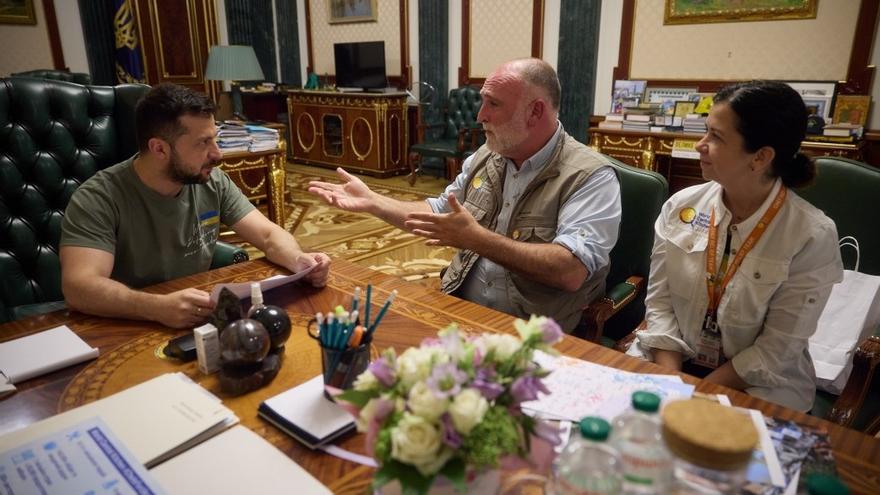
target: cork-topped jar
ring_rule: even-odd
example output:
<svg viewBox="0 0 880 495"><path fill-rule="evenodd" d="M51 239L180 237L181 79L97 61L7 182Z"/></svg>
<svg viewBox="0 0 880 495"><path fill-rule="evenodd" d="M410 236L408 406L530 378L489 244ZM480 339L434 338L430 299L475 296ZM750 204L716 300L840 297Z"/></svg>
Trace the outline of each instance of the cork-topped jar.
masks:
<svg viewBox="0 0 880 495"><path fill-rule="evenodd" d="M663 438L668 448L676 458L675 473L678 493L691 493L689 487L701 493L736 493L745 480L745 471L758 440L758 433L749 415L711 401L700 399L691 399L668 403L661 413Z"/></svg>

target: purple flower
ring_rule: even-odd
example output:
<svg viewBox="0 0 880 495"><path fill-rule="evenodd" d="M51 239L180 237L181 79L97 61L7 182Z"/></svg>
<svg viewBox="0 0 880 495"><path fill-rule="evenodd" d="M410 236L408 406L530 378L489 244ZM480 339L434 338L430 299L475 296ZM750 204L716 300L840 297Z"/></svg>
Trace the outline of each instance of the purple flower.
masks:
<svg viewBox="0 0 880 495"><path fill-rule="evenodd" d="M496 374L493 368L478 368L471 386L476 389L488 400L493 400L503 393L504 389L502 385L494 381L494 379Z"/></svg>
<svg viewBox="0 0 880 495"><path fill-rule="evenodd" d="M434 393L437 398L446 398L451 397L459 393L462 384L467 381L467 374L457 368L456 364L450 363L445 363L434 366L431 376L427 380L427 385Z"/></svg>
<svg viewBox="0 0 880 495"><path fill-rule="evenodd" d="M560 326L551 318L545 318L545 321L541 324L542 336L542 341L546 344L552 345L562 340L564 334Z"/></svg>
<svg viewBox="0 0 880 495"><path fill-rule="evenodd" d="M385 358L381 358L374 361L369 365L368 369L384 387L391 387L396 381L395 371L389 364Z"/></svg>
<svg viewBox="0 0 880 495"><path fill-rule="evenodd" d="M445 412L441 417L442 440L444 444L454 449L458 449L462 445L462 440L459 434L455 429L450 414Z"/></svg>
<svg viewBox="0 0 880 495"><path fill-rule="evenodd" d="M519 403L534 400L538 398L538 392L549 394L550 392L539 378L529 375L524 375L514 381L510 388L515 402Z"/></svg>
<svg viewBox="0 0 880 495"><path fill-rule="evenodd" d="M554 446L559 445L562 441L559 428L544 421L539 420L535 422L534 426L533 435L545 441Z"/></svg>
<svg viewBox="0 0 880 495"><path fill-rule="evenodd" d="M373 454L375 450L375 446L379 432L385 420L395 408L394 402L386 399L374 399L376 402L373 417L369 419L367 427L365 440L367 451Z"/></svg>

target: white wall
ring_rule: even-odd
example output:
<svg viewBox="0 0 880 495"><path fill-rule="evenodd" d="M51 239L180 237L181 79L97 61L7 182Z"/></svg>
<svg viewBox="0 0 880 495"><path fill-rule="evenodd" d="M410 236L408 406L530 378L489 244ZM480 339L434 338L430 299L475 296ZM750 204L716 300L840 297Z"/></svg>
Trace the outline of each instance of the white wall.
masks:
<svg viewBox="0 0 880 495"><path fill-rule="evenodd" d="M613 71L618 62L621 31L623 4L623 0L604 0L601 6L599 45L599 51L597 59L597 65L593 114L602 115L610 111L613 86Z"/></svg>
<svg viewBox="0 0 880 495"><path fill-rule="evenodd" d="M65 65L73 72L90 73L78 2L74 1L56 1L55 6L60 38Z"/></svg>

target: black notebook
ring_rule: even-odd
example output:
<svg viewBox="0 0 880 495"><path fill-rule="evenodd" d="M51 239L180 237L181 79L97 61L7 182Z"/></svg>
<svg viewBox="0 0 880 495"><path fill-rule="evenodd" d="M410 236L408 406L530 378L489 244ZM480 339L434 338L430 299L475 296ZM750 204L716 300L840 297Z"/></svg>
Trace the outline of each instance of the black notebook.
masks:
<svg viewBox="0 0 880 495"><path fill-rule="evenodd" d="M268 399L261 403L258 409L259 415L305 445L312 449L329 442L355 429L355 422L350 413L335 403L325 398L323 376L319 375L302 384Z"/></svg>

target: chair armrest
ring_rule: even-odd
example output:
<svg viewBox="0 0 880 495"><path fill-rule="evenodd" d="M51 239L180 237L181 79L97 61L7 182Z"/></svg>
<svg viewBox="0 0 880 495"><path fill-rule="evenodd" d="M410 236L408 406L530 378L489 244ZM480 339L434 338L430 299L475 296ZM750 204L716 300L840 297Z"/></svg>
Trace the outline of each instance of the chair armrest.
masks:
<svg viewBox="0 0 880 495"><path fill-rule="evenodd" d="M633 300L645 286L645 278L637 276L631 276L625 281L607 290L605 296L589 304L584 310L580 324L573 333L577 336L593 342L598 342L604 331L606 321Z"/></svg>
<svg viewBox="0 0 880 495"><path fill-rule="evenodd" d="M240 247L227 243L217 240L210 268L213 269L219 268L233 264L244 262L249 260L249 256L246 250Z"/></svg>
<svg viewBox="0 0 880 495"><path fill-rule="evenodd" d="M875 335L867 338L858 347L853 358L853 367L852 372L842 392L835 402L827 419L840 425L849 427L856 418L865 400L877 367L880 362L880 337ZM873 435L880 427L880 421L876 417L869 425L866 433Z"/></svg>

